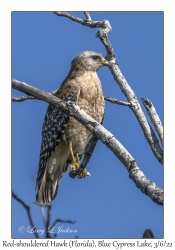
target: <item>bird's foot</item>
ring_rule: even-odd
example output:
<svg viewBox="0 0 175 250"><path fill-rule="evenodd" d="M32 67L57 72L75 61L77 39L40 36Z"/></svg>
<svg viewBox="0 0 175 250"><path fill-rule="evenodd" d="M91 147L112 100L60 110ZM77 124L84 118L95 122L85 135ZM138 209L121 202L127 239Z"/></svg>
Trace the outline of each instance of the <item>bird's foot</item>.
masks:
<svg viewBox="0 0 175 250"><path fill-rule="evenodd" d="M78 175L78 177L79 179L84 178L87 176L91 176L89 172L85 169Z"/></svg>
<svg viewBox="0 0 175 250"><path fill-rule="evenodd" d="M72 163L72 169L75 170L79 168L80 167L80 163L75 161L73 162Z"/></svg>

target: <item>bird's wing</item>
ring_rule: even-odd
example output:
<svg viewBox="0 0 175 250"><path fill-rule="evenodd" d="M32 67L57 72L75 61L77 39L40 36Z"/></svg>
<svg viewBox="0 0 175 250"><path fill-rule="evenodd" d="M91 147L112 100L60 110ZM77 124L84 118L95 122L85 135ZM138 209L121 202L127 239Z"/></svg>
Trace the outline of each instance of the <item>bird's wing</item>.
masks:
<svg viewBox="0 0 175 250"><path fill-rule="evenodd" d="M39 166L37 180L36 184L37 188L38 189L42 180L43 176L45 172L47 161L58 145L65 131L65 129L70 119L70 117L66 114L61 111L57 106L49 105L46 113L43 125L42 132L42 139L40 155ZM65 83L56 93L55 95L64 101L70 101L76 103L78 99L80 92L80 88L75 85L71 83Z"/></svg>

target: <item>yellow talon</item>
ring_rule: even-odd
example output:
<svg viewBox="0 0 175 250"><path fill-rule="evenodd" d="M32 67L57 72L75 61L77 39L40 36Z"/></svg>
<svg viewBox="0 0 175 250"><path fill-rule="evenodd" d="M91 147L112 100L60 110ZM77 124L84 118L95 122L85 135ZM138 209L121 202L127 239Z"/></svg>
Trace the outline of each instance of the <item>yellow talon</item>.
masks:
<svg viewBox="0 0 175 250"><path fill-rule="evenodd" d="M90 174L85 168L79 176L79 178L85 178L85 176L90 176Z"/></svg>
<svg viewBox="0 0 175 250"><path fill-rule="evenodd" d="M72 168L74 169L78 169L80 165L81 164L74 161L72 161Z"/></svg>
<svg viewBox="0 0 175 250"><path fill-rule="evenodd" d="M70 141L68 147L69 148L69 152L72 162L72 169L78 169L80 166L80 162L78 153L75 154L75 158L74 156L72 148L72 144ZM78 178L85 178L85 176L90 176L90 174L85 168L80 175L79 174Z"/></svg>

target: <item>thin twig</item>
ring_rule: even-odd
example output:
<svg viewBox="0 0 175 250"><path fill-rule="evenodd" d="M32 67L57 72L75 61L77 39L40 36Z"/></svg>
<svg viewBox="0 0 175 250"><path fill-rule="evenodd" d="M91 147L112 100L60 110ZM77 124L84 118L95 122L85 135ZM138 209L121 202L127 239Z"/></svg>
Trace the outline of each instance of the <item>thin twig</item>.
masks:
<svg viewBox="0 0 175 250"><path fill-rule="evenodd" d="M28 96L30 95L26 96L22 96L17 98L18 97L12 97L12 101L17 102L21 102L27 100L36 100L37 98L33 96ZM58 89L53 91L49 94L55 95L58 90Z"/></svg>
<svg viewBox="0 0 175 250"><path fill-rule="evenodd" d="M26 205L24 201L18 197L17 196L12 190L12 197L21 204L22 204L25 209L27 213L28 217L31 227L36 229L36 227L34 225L31 215L30 207L27 205ZM38 238L39 238L37 231L38 230L34 230L35 237Z"/></svg>
<svg viewBox="0 0 175 250"><path fill-rule="evenodd" d="M34 189L35 189L36 184L36 180L33 175L31 175L32 183L33 181Z"/></svg>
<svg viewBox="0 0 175 250"><path fill-rule="evenodd" d="M161 141L163 147L163 127L159 117L151 101L148 99L141 98L142 102L146 109L151 120L151 121L155 128L158 134Z"/></svg>
<svg viewBox="0 0 175 250"><path fill-rule="evenodd" d="M12 101L17 102L21 102L27 100L29 100L38 99L32 96L22 96L18 98L16 97L12 97Z"/></svg>
<svg viewBox="0 0 175 250"><path fill-rule="evenodd" d="M110 102L116 104L127 106L131 106L131 104L127 102L117 100L117 99L105 96L104 97L105 100ZM27 100L34 100L38 99L32 96L22 96L18 98L14 97L12 97L12 101L17 102L21 102ZM55 95L55 93L59 90L54 90L56 91L52 91L51 94L54 95Z"/></svg>
<svg viewBox="0 0 175 250"><path fill-rule="evenodd" d="M86 21L92 21L90 16L89 12L84 12L84 13L86 17Z"/></svg>
<svg viewBox="0 0 175 250"><path fill-rule="evenodd" d="M102 23L105 21L88 21L87 23L87 20L84 20L80 18L78 18L66 12L53 11L55 12L53 13L59 16L63 16L70 19L71 20L75 22L77 22L85 26L91 27L92 28L99 27L104 28L104 24Z"/></svg>
<svg viewBox="0 0 175 250"><path fill-rule="evenodd" d="M131 103L126 102L122 101L120 101L116 99L110 97L104 96L104 98L105 100L110 102L116 104L127 106L131 106Z"/></svg>
<svg viewBox="0 0 175 250"><path fill-rule="evenodd" d="M51 206L47 208L47 214L46 227L46 238L51 238L50 234L48 229L49 229L50 224L51 210Z"/></svg>
<svg viewBox="0 0 175 250"><path fill-rule="evenodd" d="M56 219L53 223L51 227L52 228L54 228L57 223L64 223L75 224L76 222L77 221L68 220Z"/></svg>
<svg viewBox="0 0 175 250"><path fill-rule="evenodd" d="M111 32L112 28L108 20L101 21L83 20L83 19L75 17L66 12L60 12L56 11L53 13L59 16L63 16L66 17L75 22L77 22L85 26L87 26L91 28L102 28L98 30L96 34L96 37L98 37L104 45L106 49L107 53L106 57L105 58L110 62L116 63L116 57L112 46L109 40L108 39L108 34Z"/></svg>
<svg viewBox="0 0 175 250"><path fill-rule="evenodd" d="M77 221L68 220L56 219L53 223L51 227L49 227L49 231L50 233L50 229L53 234L54 227L55 227L57 223L66 223L75 224L76 222ZM56 238L57 234L55 233L54 232L53 238Z"/></svg>

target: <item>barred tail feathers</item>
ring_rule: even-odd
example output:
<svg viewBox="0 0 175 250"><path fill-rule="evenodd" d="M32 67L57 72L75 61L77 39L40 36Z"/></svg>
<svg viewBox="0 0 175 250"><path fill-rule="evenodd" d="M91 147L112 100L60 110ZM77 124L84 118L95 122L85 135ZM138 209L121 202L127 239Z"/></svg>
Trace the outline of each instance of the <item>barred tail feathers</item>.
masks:
<svg viewBox="0 0 175 250"><path fill-rule="evenodd" d="M50 202L56 197L59 185L59 182L66 169L66 162L68 158L69 154L68 149L66 144L63 140L56 148L55 150L49 158L46 165L44 173L40 182L38 182L36 199L38 202L42 202L46 203Z"/></svg>

